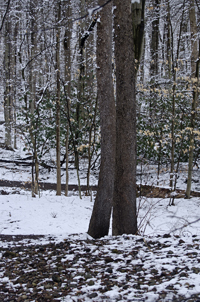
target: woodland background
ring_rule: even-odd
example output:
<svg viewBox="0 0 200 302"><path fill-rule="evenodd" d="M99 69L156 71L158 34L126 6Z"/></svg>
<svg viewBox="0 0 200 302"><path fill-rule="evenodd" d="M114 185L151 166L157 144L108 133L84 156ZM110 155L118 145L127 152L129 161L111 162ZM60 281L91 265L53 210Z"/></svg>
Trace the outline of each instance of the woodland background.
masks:
<svg viewBox="0 0 200 302"><path fill-rule="evenodd" d="M199 301L200 293L199 279L200 267L199 171L199 97L200 7L199 0L134 0L94 1L76 0L72 1L50 0L8 0L0 2L0 74L0 186L0 288L0 298L4 301L92 301L194 301ZM111 131L102 127L102 114L107 126L111 117L106 110L111 104L112 95L118 130L120 137L116 146L121 162L112 158L113 147ZM57 194L42 187L42 183L57 186ZM79 191L68 192L69 186L77 180ZM65 196L61 196L61 178L65 188ZM123 84L120 88L118 78L123 73ZM32 198L26 188L30 186L30 178L32 187ZM102 99L102 95L110 92L111 98ZM92 185L96 184L99 179L97 192L92 190ZM98 87L104 82L100 99ZM135 145L137 139L137 171L136 167ZM112 173L116 167L123 173ZM137 110L128 110L135 103ZM189 200L192 185L195 190ZM119 97L121 89L126 97ZM129 133L133 133L134 141L130 139ZM84 182L86 192L82 192ZM126 12L129 19L123 17ZM121 34L123 28L126 35Z"/></svg>
<svg viewBox="0 0 200 302"><path fill-rule="evenodd" d="M66 196L68 191L68 163L73 160L79 180L79 160L85 158L88 162L87 175L87 190L89 195L90 187L90 172L98 163L100 156L101 138L99 109L97 100L96 59L96 24L98 20L99 7L96 1L77 0L73 1L47 1L9 0L1 2L0 11L1 16L0 37L1 58L0 96L1 111L4 115L3 121L5 128L4 143L0 147L13 150L18 148L22 141L27 152L26 154L32 158L32 176L33 194L38 194L39 172L41 166L51 169L51 165L57 167L57 192L59 196L60 168L66 166ZM159 176L164 171L170 171L169 185L175 190L180 167L180 163L188 163L188 175L186 197L190 197L193 164L198 167L200 149L199 114L199 65L200 39L199 35L200 17L200 4L198 0L147 0L144 7L144 1L132 2L133 20L139 15L145 29L144 36L140 36L142 42L135 60L137 80L136 86L137 112L136 116L137 126L137 165L142 169L143 165L152 164L157 168L157 185L159 185ZM113 84L115 88L115 59L113 54Z"/></svg>

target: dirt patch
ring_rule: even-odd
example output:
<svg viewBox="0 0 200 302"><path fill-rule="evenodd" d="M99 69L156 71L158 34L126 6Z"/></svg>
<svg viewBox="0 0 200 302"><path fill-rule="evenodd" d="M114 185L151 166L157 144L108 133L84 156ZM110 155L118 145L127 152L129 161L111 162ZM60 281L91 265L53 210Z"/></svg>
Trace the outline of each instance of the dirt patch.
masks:
<svg viewBox="0 0 200 302"><path fill-rule="evenodd" d="M27 235L8 235L0 234L0 241L3 242L17 242L21 241L25 239L30 240L36 240L42 238L46 237L43 235L33 235L35 234Z"/></svg>
<svg viewBox="0 0 200 302"><path fill-rule="evenodd" d="M0 180L0 187L19 187L25 189L31 189L31 182L10 181L6 180ZM39 185L41 190L56 190L56 185L57 184L53 183L40 182ZM78 185L75 185L71 184L73 185L68 185L68 189L71 191L76 190L74 191L78 191ZM81 191L85 191L87 190L87 186L85 185L81 185ZM97 186L90 186L90 189L94 191L97 190ZM62 191L66 190L65 189L65 184L62 184L61 187Z"/></svg>
<svg viewBox="0 0 200 302"><path fill-rule="evenodd" d="M153 186L145 185L137 185L137 197L141 196L145 196L151 198L169 198L171 194L171 190L167 188L162 188ZM0 180L0 187L4 187L4 189L0 191L0 195L6 195L8 194L5 189L7 187L16 187L24 189L31 189L31 183L29 182L12 181L4 180ZM39 185L41 190L56 190L56 185L57 184L53 183L40 182ZM179 198L185 198L185 191L183 190L178 189L175 191L176 195L176 199ZM68 186L68 190L71 191L78 191L78 185L75 185L71 184L69 185ZM192 191L191 192L191 197L200 197L200 192ZM93 185L95 186L90 186L90 190L95 191L97 191L98 185ZM81 185L81 191L85 191L87 190L87 186L85 185ZM65 189L65 184L62 184L61 187L62 191L66 190Z"/></svg>

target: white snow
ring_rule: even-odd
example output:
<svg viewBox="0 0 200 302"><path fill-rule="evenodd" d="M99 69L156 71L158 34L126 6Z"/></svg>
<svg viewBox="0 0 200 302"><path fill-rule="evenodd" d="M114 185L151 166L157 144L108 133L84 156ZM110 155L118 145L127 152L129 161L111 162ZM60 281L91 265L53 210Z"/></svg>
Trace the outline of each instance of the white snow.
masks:
<svg viewBox="0 0 200 302"><path fill-rule="evenodd" d="M156 301L163 290L168 293L162 301L166 302L173 298L173 292L167 288L173 286L179 295L186 297L200 293L200 274L193 269L200 269L199 245L200 239L200 197L194 197L190 199L175 198L175 206L169 206L169 198L150 198L142 197L137 199L138 211L138 223L140 236L126 236L112 237L110 228L109 235L101 240L105 240L102 245L91 244L92 239L87 233L95 197L95 191L92 197L86 196L83 191L81 200L76 191L70 191L68 197L63 196L56 196L56 191L40 191L40 195L32 199L30 190L16 188L0 187L0 234L19 235L46 235L46 237L33 240L24 239L23 244L45 244L52 240L54 243L69 239L70 245L74 252L63 257L63 261L73 261L75 253L84 254L83 245L92 251L92 255L100 260L103 254L111 255L114 260L111 264L113 272L111 276L120 283L128 284L128 289L114 285L106 293L107 301L115 301L120 300L121 295L130 301ZM31 168L13 164L20 157L25 157L29 155L20 149L15 152L8 151L0 149L0 155L2 159L13 159L13 163L0 163L0 179L14 181L31 181ZM170 273L178 268L179 273L167 278L163 277L162 281L154 285L146 284L141 284L142 295L138 289L130 290L136 281L131 277L130 281L126 281L126 274L119 270L130 266L130 270L141 265L143 268L140 273L141 278L145 277L146 282L154 280L153 269L158 271L158 275L162 276L163 269ZM157 179L155 166L143 167L143 175L137 182L156 185ZM87 293L83 296L84 301L92 301L86 296L94 291L99 291L101 271L94 280L95 284L89 287L86 283L81 289ZM40 181L55 182L56 178L56 171L52 169L50 174L45 169L40 171ZM159 187L167 187L169 182L169 173L165 170L159 177ZM187 175L187 169L182 169L177 184L178 188L184 190L186 185L184 182ZM80 180L82 185L86 183L87 160L81 162ZM81 266L85 260L80 257L78 261L73 267L74 281L81 276L75 275L76 265L81 272ZM75 288L70 295L63 297L63 301L78 301ZM71 165L70 174L70 184L77 184L76 172ZM0 273L0 282L7 284L12 288L14 286L7 276ZM98 173L91 173L91 184L97 184ZM0 247L5 248L12 246L12 242L5 242L1 241ZM156 250L154 244L151 248L150 242L163 245L161 249ZM189 271L188 276L180 277L180 272L187 272L187 266ZM195 257L188 258L187 253L198 253ZM196 181L193 189L200 191L199 185ZM137 245L137 256L131 255ZM62 182L66 181L63 168L62 173ZM113 254L112 249L122 252L118 254ZM199 178L198 169L195 173L195 179ZM91 300L98 301L99 296ZM169 238L163 234L171 234ZM138 238L142 240L142 244L138 242ZM4 252L0 252L0 258Z"/></svg>
<svg viewBox="0 0 200 302"><path fill-rule="evenodd" d="M77 195L72 195L68 197L63 196L56 196L55 191L41 191L41 197L32 198L30 191L21 190L20 194L11 194L16 192L16 188L1 188L11 193L8 195L0 195L0 234L10 234L14 235L19 234L30 234L45 235L50 234L56 236L66 236L69 234L86 233L88 228L89 222L91 216L94 200L91 202L91 197L83 195L81 200ZM161 199L143 198L142 205L138 215L138 220L139 230L142 235L151 236L162 235L166 233L177 235L191 236L200 234L200 198L182 199L175 199L175 206L168 206L169 202L169 198Z"/></svg>
<svg viewBox="0 0 200 302"><path fill-rule="evenodd" d="M140 3L140 0L131 0L132 5L134 3Z"/></svg>
<svg viewBox="0 0 200 302"><path fill-rule="evenodd" d="M76 240L82 240L84 245L92 250L92 256L96 255L100 256L102 252L112 256L113 259L118 259L118 262L112 262L112 277L114 274L120 284L124 282L131 288L133 284L134 280L127 281L123 272L118 271L118 269L142 265L141 277L145 276L146 280L154 280L151 270L156 269L161 276L163 268L168 272L173 272L176 268L183 269L187 266L190 270L188 277L184 277L180 280L179 276L175 276L170 279L163 279L163 282L155 285L148 285L148 290L141 294L135 290L122 289L115 285L105 293L108 301L118 301L123 294L130 301L144 301L152 302L156 301L163 290L167 292L167 295L163 301L168 301L173 298L173 293L166 288L171 285L182 296L187 297L200 292L199 274L192 273L192 266L199 267L199 263L195 260L191 259L191 265L186 256L186 252L193 252L195 247L193 234L200 238L200 225L199 216L200 198L182 199L175 199L175 206L168 206L169 199L157 199L143 198L142 204L139 214L139 225L141 220L145 216L146 220L140 230L143 236L143 243L146 243L145 249L138 248L137 257L132 257L131 253L138 244L136 241L141 236L129 236L113 237L110 235L104 238L108 242L98 247L90 243L86 239L93 239L87 235L88 227L94 201L89 196L82 196L81 200L75 193L68 197L63 196L56 196L54 191L41 191L41 197L32 198L30 191L21 190L19 194L0 195L0 233L13 235L22 234L40 234L49 235L45 238L39 239L32 242L43 244L48 242L49 238L53 238L54 242L59 242L68 238L74 242L71 247L75 252L78 251L81 255L81 246L76 246ZM88 287L87 284L82 287L83 292L85 291L87 296L88 294L98 290L100 282L97 275L94 285ZM161 250L154 253L151 249L149 241L158 242L165 245ZM77 301L75 290L69 296L63 297L63 301ZM64 256L63 261L73 261L75 254L71 254ZM0 276L1 283L9 283L12 288L13 286L7 277ZM158 234L162 235L171 232L171 238L157 237ZM10 193L14 192L17 188L1 188ZM12 243L0 242L1 247L11 246ZM184 249L178 243L181 237L185 243ZM123 254L111 254L112 249L116 249ZM124 262L124 254L131 254L126 258L130 263ZM82 261L80 257L77 263L78 267L82 265ZM84 296L85 301L91 301L91 299ZM24 240L25 245L31 241ZM173 235L180 235L179 239ZM192 244L191 251L188 244ZM195 251L198 252L198 243ZM146 286L141 285L141 290ZM98 302L98 297L93 300ZM73 279L76 282L77 275ZM0 253L0 260L2 257L2 253ZM152 289L156 287L156 292Z"/></svg>
<svg viewBox="0 0 200 302"><path fill-rule="evenodd" d="M88 14L90 19L93 17L93 13L96 11L101 9L101 8L98 4L98 6L91 8L88 9Z"/></svg>
<svg viewBox="0 0 200 302"><path fill-rule="evenodd" d="M46 192L42 192L40 198L32 198L29 192L24 192L25 194L1 195L0 200L0 233L3 234L40 234L44 235L51 234L55 235L77 233L83 233L87 231L88 224L92 208L92 203L90 202L90 198L83 196L81 200L76 196L67 197L63 196L59 197L54 195L56 193Z"/></svg>

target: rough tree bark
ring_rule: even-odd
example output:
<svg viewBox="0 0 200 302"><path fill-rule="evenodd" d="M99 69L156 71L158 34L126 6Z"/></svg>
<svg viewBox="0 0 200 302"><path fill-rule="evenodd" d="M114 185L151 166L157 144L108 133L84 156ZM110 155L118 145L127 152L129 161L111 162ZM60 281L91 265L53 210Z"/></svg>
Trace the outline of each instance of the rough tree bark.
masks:
<svg viewBox="0 0 200 302"><path fill-rule="evenodd" d="M113 196L114 180L115 148L115 107L113 90L112 67L112 1L102 9L100 13L100 21L97 25L97 91L100 113L101 135L101 162L98 186L97 194L89 226L88 234L95 238L99 238L108 235ZM99 5L104 4L104 0L99 0Z"/></svg>
<svg viewBox="0 0 200 302"><path fill-rule="evenodd" d="M116 151L115 174L113 208L113 222L112 229L113 235L120 235L125 233L132 234L137 234L136 199L136 112L135 89L135 77L134 54L133 29L132 23L131 4L131 0L115 0L114 4L116 8L114 12L115 44L116 79Z"/></svg>

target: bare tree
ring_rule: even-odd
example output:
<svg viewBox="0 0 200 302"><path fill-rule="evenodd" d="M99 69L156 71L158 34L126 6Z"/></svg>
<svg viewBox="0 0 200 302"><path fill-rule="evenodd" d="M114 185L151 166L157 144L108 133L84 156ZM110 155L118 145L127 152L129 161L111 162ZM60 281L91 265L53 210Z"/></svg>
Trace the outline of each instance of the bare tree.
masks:
<svg viewBox="0 0 200 302"><path fill-rule="evenodd" d="M138 2L133 2L132 4L132 8L133 28L133 32L134 46L135 66L137 72L140 64L140 62L143 52L144 38L144 20L145 4L145 0L141 0Z"/></svg>
<svg viewBox="0 0 200 302"><path fill-rule="evenodd" d="M11 61L12 55L12 48L11 33L12 35L11 26L11 22L10 20L6 20L5 25L5 39L4 60L4 76L5 74L4 81L4 109L5 129L5 145L7 149L11 149L12 147L11 133L12 125L12 78L11 80L12 74L12 59Z"/></svg>
<svg viewBox="0 0 200 302"><path fill-rule="evenodd" d="M60 96L61 92L60 77L60 29L58 26L56 37L56 66L57 80L57 84L56 103L56 154L57 174L57 195L61 195L61 175L60 156ZM59 22L61 18L61 1L58 1L57 14L57 21Z"/></svg>
<svg viewBox="0 0 200 302"><path fill-rule="evenodd" d="M71 25L72 25L70 17L71 17L71 1L68 1L67 5L66 10L67 23L65 31L64 47L65 65L65 88L67 92L67 98L66 102L68 102L66 105L66 114L68 114L67 112L70 107L71 86ZM69 195L68 194L68 183L69 179L68 168L68 156L69 134L69 123L67 123L67 129L65 138L66 140L66 179L65 192L65 196Z"/></svg>
<svg viewBox="0 0 200 302"><path fill-rule="evenodd" d="M88 234L95 238L99 238L108 234L113 197L114 179L115 151L115 109L112 74L112 1L102 9L100 13L100 21L97 25L97 67L97 91L100 113L101 135L101 162L98 186L97 194L89 226ZM104 0L99 0L99 5L103 4Z"/></svg>
<svg viewBox="0 0 200 302"><path fill-rule="evenodd" d="M131 0L115 0L114 4L116 8L114 12L115 16L114 20L115 38L115 51L116 73L116 150L115 173L114 193L113 204L113 222L112 229L113 235L120 235L124 233L137 234L136 201L136 110L135 87L134 45L133 38L132 16L131 11Z"/></svg>
<svg viewBox="0 0 200 302"><path fill-rule="evenodd" d="M191 121L190 142L189 151L188 172L187 186L186 193L186 198L190 198L191 186L192 179L193 161L194 139L194 132L196 117L198 93L199 68L200 62L199 64L200 56L200 49L198 50L199 46L200 48L200 43L198 37L198 32L196 19L195 6L194 0L190 0L190 6L189 17L190 21L191 41L191 47L192 51L191 52L191 79L193 86L193 95L191 113Z"/></svg>

